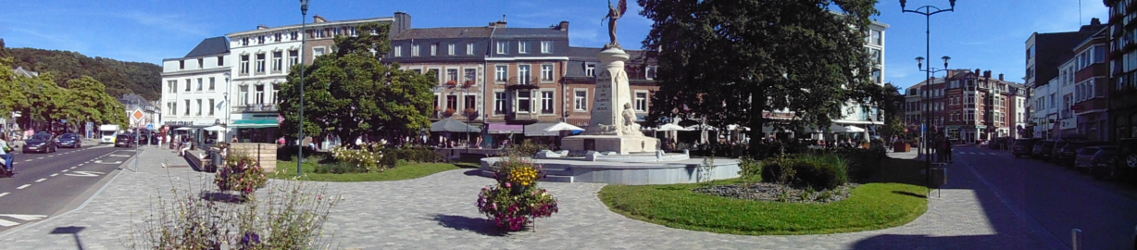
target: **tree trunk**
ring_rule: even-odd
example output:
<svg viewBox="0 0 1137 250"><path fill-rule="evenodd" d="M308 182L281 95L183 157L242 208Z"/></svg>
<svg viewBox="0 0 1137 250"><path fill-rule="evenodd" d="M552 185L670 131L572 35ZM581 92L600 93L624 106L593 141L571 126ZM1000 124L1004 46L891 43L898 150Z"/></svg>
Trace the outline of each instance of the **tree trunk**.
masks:
<svg viewBox="0 0 1137 250"><path fill-rule="evenodd" d="M764 91L760 88L755 87L751 89L751 107L749 117L749 125L751 129L749 134L750 138L749 143L749 147L750 157L758 159L762 154L760 145L764 137L763 128L766 119L763 116L763 112L766 108L767 97L765 96Z"/></svg>

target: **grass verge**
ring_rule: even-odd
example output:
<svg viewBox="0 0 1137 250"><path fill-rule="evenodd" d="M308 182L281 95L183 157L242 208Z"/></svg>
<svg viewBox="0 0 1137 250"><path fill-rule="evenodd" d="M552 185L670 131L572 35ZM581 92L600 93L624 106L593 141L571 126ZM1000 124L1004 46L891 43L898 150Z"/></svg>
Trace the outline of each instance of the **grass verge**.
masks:
<svg viewBox="0 0 1137 250"><path fill-rule="evenodd" d="M311 158L304 161L303 168L304 175L297 180L314 181L344 182L381 181L387 181L413 179L423 177L440 172L463 168L457 165L449 163L433 163L401 162L394 168L388 169L382 172L356 173L345 173L341 174L327 173L314 173L315 169L320 165L317 159ZM296 175L296 161L277 161L277 171L268 177L278 179L293 179Z"/></svg>
<svg viewBox="0 0 1137 250"><path fill-rule="evenodd" d="M869 183L857 187L847 200L824 204L784 203L735 199L699 193L691 191L701 184L645 185L636 186L612 185L604 187L599 194L600 198L612 211L632 218L675 228L722 233L754 235L819 234L872 230L897 226L909 223L927 210L927 188L908 184L896 183ZM736 179L715 182L711 184L726 184L739 183Z"/></svg>

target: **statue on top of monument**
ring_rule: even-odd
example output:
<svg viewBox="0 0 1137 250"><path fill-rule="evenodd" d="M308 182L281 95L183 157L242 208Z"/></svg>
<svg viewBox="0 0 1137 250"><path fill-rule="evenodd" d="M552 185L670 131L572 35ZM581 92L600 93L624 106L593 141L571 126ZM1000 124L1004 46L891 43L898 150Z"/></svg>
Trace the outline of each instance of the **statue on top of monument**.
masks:
<svg viewBox="0 0 1137 250"><path fill-rule="evenodd" d="M610 0L609 1L609 12L604 19L608 20L610 43L604 46L605 49L610 48L621 48L617 39L616 32L617 20L621 18L625 13L627 9L627 5L626 0L620 0L617 6L613 6Z"/></svg>
<svg viewBox="0 0 1137 250"><path fill-rule="evenodd" d="M622 113L623 120L622 124L622 128L626 134L632 134L639 131L640 127L636 122L636 116L635 112L630 104L631 103L625 103Z"/></svg>

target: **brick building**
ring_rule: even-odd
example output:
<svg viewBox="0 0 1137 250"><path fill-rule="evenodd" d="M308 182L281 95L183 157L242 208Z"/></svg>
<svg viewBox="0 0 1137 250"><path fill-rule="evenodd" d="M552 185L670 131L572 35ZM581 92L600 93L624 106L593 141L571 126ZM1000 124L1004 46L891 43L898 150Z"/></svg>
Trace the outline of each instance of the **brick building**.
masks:
<svg viewBox="0 0 1137 250"><path fill-rule="evenodd" d="M1017 137L1016 129L1023 119L1025 104L1021 96L1025 95L1025 88L1020 84L1004 80L1003 74L993 77L990 71L976 70L949 70L946 78L933 78L930 84L925 81L908 88L905 92L906 99L904 120L910 130L919 131L919 125L923 119L925 104L930 101L931 129L939 133L943 133L950 139L966 143L974 143L1001 137ZM924 96L931 96L925 100Z"/></svg>

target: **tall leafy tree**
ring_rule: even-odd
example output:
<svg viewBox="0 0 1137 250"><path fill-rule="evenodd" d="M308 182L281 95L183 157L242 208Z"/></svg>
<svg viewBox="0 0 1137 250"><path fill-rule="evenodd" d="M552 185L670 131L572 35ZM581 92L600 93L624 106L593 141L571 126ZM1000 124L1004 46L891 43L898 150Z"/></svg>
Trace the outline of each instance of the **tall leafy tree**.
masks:
<svg viewBox="0 0 1137 250"><path fill-rule="evenodd" d="M398 69L398 65L390 65L382 62L381 58L390 48L387 25L372 23L359 26L359 35L355 37L339 37L335 39L336 53L322 56L316 59L311 66L297 66L288 77L289 81L281 86L282 101L280 112L286 120L281 129L293 139L300 129L299 104L303 101L305 109L303 127L305 134L314 136L333 134L345 140L350 140L362 136L399 143L430 125L428 115L431 109L433 95L431 89L436 83L424 75ZM300 100L300 81L299 74L302 69L305 73L304 86L305 100Z"/></svg>
<svg viewBox="0 0 1137 250"><path fill-rule="evenodd" d="M871 16L877 13L874 7L876 0L809 0L775 1L721 0L638 0L643 9L640 13L653 21L652 28L644 42L645 47L658 50L660 91L654 96L652 117L669 117L675 115L706 117L712 125L745 124L752 128L749 135L754 138L762 137L762 127L770 124L761 112L784 109L794 111L797 116L795 123L827 127L832 117L840 116L842 104L868 98L870 64L863 47ZM752 151L760 148L752 144ZM755 145L760 140L750 140Z"/></svg>

